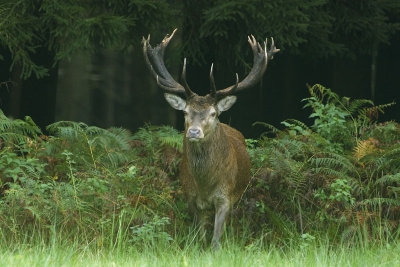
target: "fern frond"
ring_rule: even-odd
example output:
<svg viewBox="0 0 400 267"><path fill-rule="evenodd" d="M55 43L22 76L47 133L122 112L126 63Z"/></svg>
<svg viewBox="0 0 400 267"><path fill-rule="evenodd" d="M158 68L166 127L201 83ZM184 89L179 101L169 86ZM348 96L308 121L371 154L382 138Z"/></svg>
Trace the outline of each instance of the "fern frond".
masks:
<svg viewBox="0 0 400 267"><path fill-rule="evenodd" d="M297 140L289 139L274 139L272 142L273 147L278 150L282 153L288 158L291 158L297 156L304 156L309 149L309 148L306 143Z"/></svg>
<svg viewBox="0 0 400 267"><path fill-rule="evenodd" d="M30 137L34 139L38 137L42 133L40 129L33 121L29 116L25 116L25 120L15 120L9 119L0 109L0 138L6 143L18 145L25 144Z"/></svg>
<svg viewBox="0 0 400 267"><path fill-rule="evenodd" d="M124 164L129 161L129 157L124 153L121 153L121 151L113 151L106 153L102 153L100 157L99 156L98 161L107 166L116 167L120 166L123 164Z"/></svg>
<svg viewBox="0 0 400 267"><path fill-rule="evenodd" d="M105 129L101 128L100 128L96 126L88 126L84 128L82 126L82 130L88 135L94 136L104 134L108 132L110 132Z"/></svg>
<svg viewBox="0 0 400 267"><path fill-rule="evenodd" d="M400 156L400 143L398 143L394 145L389 148L385 151L384 156L391 157L396 157Z"/></svg>
<svg viewBox="0 0 400 267"><path fill-rule="evenodd" d="M379 113L379 112L383 114L384 114L384 109L388 107L392 106L396 104L395 102L390 102L392 103L383 104L376 106L371 107L360 110L360 114L370 118L374 117L378 118L377 117Z"/></svg>
<svg viewBox="0 0 400 267"><path fill-rule="evenodd" d="M278 133L282 131L280 130L274 126L270 124L263 122L256 122L251 126L260 125L266 128L271 130L272 133Z"/></svg>
<svg viewBox="0 0 400 267"><path fill-rule="evenodd" d="M370 136L376 139L379 139L380 142L385 143L398 143L399 140L400 142L400 125L397 123L393 121L389 121L381 124L373 125L374 126L372 130L373 131L366 131L365 134L366 136Z"/></svg>
<svg viewBox="0 0 400 267"><path fill-rule="evenodd" d="M369 139L367 140L357 140L357 144L353 149L353 154L354 156L357 160L358 161L368 155L371 154L375 153L377 150L377 149L374 144L375 143L374 140Z"/></svg>
<svg viewBox="0 0 400 267"><path fill-rule="evenodd" d="M92 132L88 132L94 137L93 140L93 145L98 145L109 151L111 150L115 150L126 151L130 149L129 141L131 141L123 135L118 135L108 130L99 128Z"/></svg>
<svg viewBox="0 0 400 267"><path fill-rule="evenodd" d="M305 192L309 189L308 182L308 180L304 173L300 172L300 168L299 167L298 172L293 173L291 181L292 181L295 191L296 194L302 196L303 196Z"/></svg>
<svg viewBox="0 0 400 267"><path fill-rule="evenodd" d="M352 163L345 157L335 153L324 152L326 153L321 153L316 155L309 160L310 164L316 166L317 168L320 167L330 168L335 169L339 168L347 172L349 172L354 171L354 167Z"/></svg>
<svg viewBox="0 0 400 267"><path fill-rule="evenodd" d="M400 143L397 144L392 146L386 149L386 150L381 156L374 161L377 170L380 171L385 171L389 170L393 173L396 172L400 172Z"/></svg>
<svg viewBox="0 0 400 267"><path fill-rule="evenodd" d="M346 106L346 110L347 109L349 113L353 114L358 111L362 110L361 108L366 105L373 105L373 103L371 100L361 99L355 99L353 100L348 102L348 106Z"/></svg>
<svg viewBox="0 0 400 267"><path fill-rule="evenodd" d="M170 146L176 149L181 152L183 151L183 136L181 135L174 135L172 136L160 136L159 139L161 143L161 144Z"/></svg>
<svg viewBox="0 0 400 267"><path fill-rule="evenodd" d="M47 126L46 129L49 133L53 134L58 137L70 138L73 137L78 137L80 133L84 132L88 127L89 126L82 122L64 121L60 121L54 123Z"/></svg>
<svg viewBox="0 0 400 267"><path fill-rule="evenodd" d="M140 140L146 143L146 146L154 146L157 144L154 142L159 142L163 145L168 145L180 151L184 150L183 149L183 141L182 136L177 130L170 126L155 126L147 125L141 129L133 135L133 139Z"/></svg>
<svg viewBox="0 0 400 267"><path fill-rule="evenodd" d="M66 149L72 152L76 161L88 166L101 166L116 167L129 161L133 154L130 148L130 141L131 139L129 131L123 129L113 128L108 130L93 126L89 126L81 122L62 121L51 124L47 127L48 131L55 135L58 138L64 141L61 143L51 142L47 147L48 152Z"/></svg>
<svg viewBox="0 0 400 267"><path fill-rule="evenodd" d="M46 127L46 128L48 131L53 132L53 130L57 130L57 128L62 127L72 127L76 129L84 128L88 127L85 123L81 122L69 121L58 121L51 124Z"/></svg>
<svg viewBox="0 0 400 267"><path fill-rule="evenodd" d="M302 135L311 135L313 132L306 124L300 121L293 119L288 119L282 122L281 123L288 127L291 130L293 130L297 132Z"/></svg>
<svg viewBox="0 0 400 267"><path fill-rule="evenodd" d="M322 174L334 177L342 177L344 176L343 172L327 167L317 167L312 169L315 174Z"/></svg>
<svg viewBox="0 0 400 267"><path fill-rule="evenodd" d="M375 184L380 184L384 185L394 183L396 183L400 185L400 173L395 173L397 174L388 174L383 176L375 181Z"/></svg>
<svg viewBox="0 0 400 267"><path fill-rule="evenodd" d="M346 174L345 178L347 179L349 185L352 189L352 191L355 197L358 196L363 195L361 194L365 193L366 189L365 185L359 180L361 179L356 178L353 176L347 176Z"/></svg>
<svg viewBox="0 0 400 267"><path fill-rule="evenodd" d="M366 120L371 121L378 119L379 113L385 114L384 113L384 109L388 107L392 106L396 104L395 102L374 106L373 102L371 101L363 100L367 102L363 104L370 104L373 106L371 107L360 109L358 106L359 113L359 117ZM357 109L353 110L356 111Z"/></svg>
<svg viewBox="0 0 400 267"><path fill-rule="evenodd" d="M123 140L128 143L132 138L132 134L129 130L119 127L112 127L107 130L116 136L121 140Z"/></svg>
<svg viewBox="0 0 400 267"><path fill-rule="evenodd" d="M15 133L0 133L0 137L4 142L5 143L13 144L17 145L26 143L28 139L28 137L24 135Z"/></svg>
<svg viewBox="0 0 400 267"><path fill-rule="evenodd" d="M339 99L338 95L334 93L330 90L319 84L316 84L312 86L308 86L310 95L316 99L317 101L321 103L325 100L327 102L328 102L332 99ZM327 97L327 99L324 98Z"/></svg>
<svg viewBox="0 0 400 267"><path fill-rule="evenodd" d="M377 198L366 199L361 202L362 203L366 205L375 206L376 206L380 205L385 204L397 207L400 207L400 201L399 199L385 198L381 198L377 197Z"/></svg>

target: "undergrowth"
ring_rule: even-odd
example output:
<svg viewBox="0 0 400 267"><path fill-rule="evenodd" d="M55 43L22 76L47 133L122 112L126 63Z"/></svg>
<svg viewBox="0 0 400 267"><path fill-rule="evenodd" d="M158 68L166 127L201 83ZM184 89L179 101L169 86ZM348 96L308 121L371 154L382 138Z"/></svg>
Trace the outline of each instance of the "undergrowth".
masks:
<svg viewBox="0 0 400 267"><path fill-rule="evenodd" d="M178 180L183 136L171 127L147 125L134 134L122 128L103 129L77 122L61 121L48 126L46 137L28 116L23 120L10 120L0 112L0 244L11 244L35 242L49 245L67 241L101 249L122 250L128 246L140 251L162 247L175 249L198 248L197 230L192 228ZM395 103L376 106L370 101L340 98L333 92L318 84L309 88L310 97L305 99L305 108L310 108L314 124L310 126L296 120L283 121L284 131L262 122L269 131L257 140L247 140L248 150L252 160L252 181L239 203L234 206L227 228L225 240L232 240L247 250L267 248L272 244L283 249L294 242L301 247L307 247L320 238L327 239L329 243L347 246L366 246L377 243L389 243L398 239L400 218L398 193L400 189L400 125L392 121L377 123L377 115ZM213 226L209 224L207 228L209 233Z"/></svg>
<svg viewBox="0 0 400 267"><path fill-rule="evenodd" d="M305 99L305 108L312 107L310 118L314 118L314 124L310 127L299 121L287 120L282 123L287 127L283 131L264 123L258 123L270 129L257 142L253 142L249 151L253 162L253 182L246 194L248 201L255 203L256 211L251 218L260 229L267 227L280 238L291 238L305 235L318 236L323 233L333 242L350 245L363 245L378 242L391 242L398 239L400 222L398 193L400 188L400 125L392 121L383 123L377 123L378 114L395 103L375 106L371 101L343 98L320 85L309 87L311 97Z"/></svg>

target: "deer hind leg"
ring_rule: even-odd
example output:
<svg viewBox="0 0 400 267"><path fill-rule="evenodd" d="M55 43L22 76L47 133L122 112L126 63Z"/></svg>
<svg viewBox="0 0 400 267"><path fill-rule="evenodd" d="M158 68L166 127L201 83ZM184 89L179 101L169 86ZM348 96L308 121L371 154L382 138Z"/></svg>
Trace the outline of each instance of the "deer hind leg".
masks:
<svg viewBox="0 0 400 267"><path fill-rule="evenodd" d="M220 203L216 203L215 207L216 209L213 237L211 243L212 249L217 251L220 247L220 239L223 232L225 221L227 216L229 212L230 207L229 202L225 201Z"/></svg>
<svg viewBox="0 0 400 267"><path fill-rule="evenodd" d="M203 244L203 248L206 248L207 244L206 237L205 226L204 228L205 222L203 212L197 208L195 201L189 201L189 211L194 221L195 227L196 225L196 229L199 229L200 239L201 239Z"/></svg>

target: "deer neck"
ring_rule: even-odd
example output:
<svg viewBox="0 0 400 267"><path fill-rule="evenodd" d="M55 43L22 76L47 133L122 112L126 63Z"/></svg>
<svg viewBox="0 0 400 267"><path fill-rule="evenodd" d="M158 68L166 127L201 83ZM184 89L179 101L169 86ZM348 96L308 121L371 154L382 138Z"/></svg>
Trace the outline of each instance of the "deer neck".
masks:
<svg viewBox="0 0 400 267"><path fill-rule="evenodd" d="M200 142L191 142L185 139L185 144L186 154L189 166L191 172L195 178L202 178L202 179L210 174L215 173L214 170L224 164L225 161L229 155L230 149L229 141L223 128L219 123L215 130L209 135L207 139Z"/></svg>

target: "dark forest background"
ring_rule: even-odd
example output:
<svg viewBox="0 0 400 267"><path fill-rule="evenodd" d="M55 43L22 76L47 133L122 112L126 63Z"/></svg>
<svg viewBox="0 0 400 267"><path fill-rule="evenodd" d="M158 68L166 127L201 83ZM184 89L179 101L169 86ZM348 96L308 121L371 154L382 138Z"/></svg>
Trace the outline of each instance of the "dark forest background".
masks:
<svg viewBox="0 0 400 267"><path fill-rule="evenodd" d="M262 82L254 88L240 94L237 102L231 110L222 114L221 120L240 130L247 137L258 137L265 129L252 125L259 120L280 127L280 121L291 118L306 121L310 111L303 109L302 99L309 96L307 84L322 84L341 96L373 100L378 105L400 99L400 0L249 0L245 1L225 0L114 0L26 1L0 0L0 107L8 117L16 118L31 117L42 130L55 121L65 120L80 121L105 128L112 126L122 127L135 131L147 123L171 125L183 129L183 116L168 106L160 89L147 70L142 55L142 37L151 34L151 43L154 47L167 34L178 28L177 35L167 50L165 60L171 73L179 81L183 58L187 57L187 80L193 91L203 95L209 92L209 70L212 62L217 87L221 89L234 84L236 71L242 80L252 67L252 53L246 37L252 33L259 42L274 36L276 47L282 49L269 64ZM400 105L395 105L380 116L382 121L400 119Z"/></svg>

